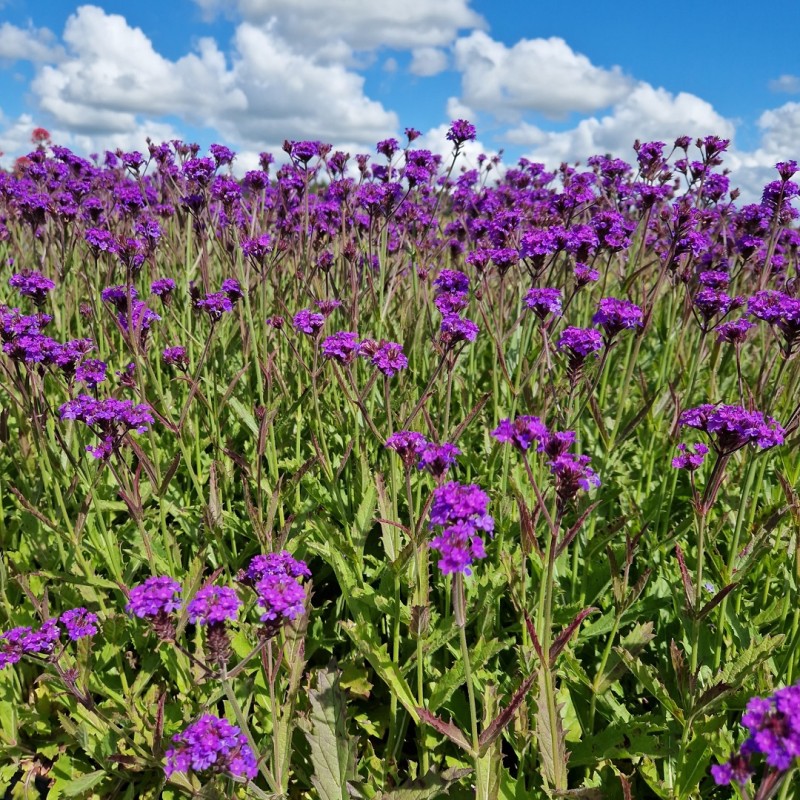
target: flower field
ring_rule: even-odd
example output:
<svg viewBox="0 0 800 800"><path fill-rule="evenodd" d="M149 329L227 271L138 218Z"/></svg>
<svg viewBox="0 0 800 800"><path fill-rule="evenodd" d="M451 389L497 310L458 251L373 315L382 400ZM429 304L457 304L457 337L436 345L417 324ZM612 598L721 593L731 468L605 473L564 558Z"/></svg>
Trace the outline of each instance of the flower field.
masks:
<svg viewBox="0 0 800 800"><path fill-rule="evenodd" d="M758 204L741 204L723 166L728 141L713 137L633 144L631 164L605 155L552 171L523 159L512 167L482 156L469 170L459 165L475 127L457 119L449 130L452 157L415 148L416 130L354 157L317 142L286 142L279 160L261 153L260 168L234 179L230 149L172 142L86 160L40 136L35 150L0 177L0 792L7 798L291 798L373 800L576 798L793 798L800 745L800 368L800 294L796 162L781 162Z"/></svg>

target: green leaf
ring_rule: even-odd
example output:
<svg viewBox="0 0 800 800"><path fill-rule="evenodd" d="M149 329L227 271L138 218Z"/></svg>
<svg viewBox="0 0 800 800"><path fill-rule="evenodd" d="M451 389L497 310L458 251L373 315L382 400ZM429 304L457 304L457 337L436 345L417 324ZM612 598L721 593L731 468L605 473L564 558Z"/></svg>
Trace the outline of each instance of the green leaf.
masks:
<svg viewBox="0 0 800 800"><path fill-rule="evenodd" d="M347 732L346 700L339 684L340 672L334 667L330 666L317 672L316 688L309 691L310 710L308 719L301 723L311 750L310 760L315 770L311 780L321 800L350 800L346 782L355 775L355 743Z"/></svg>
<svg viewBox="0 0 800 800"><path fill-rule="evenodd" d="M229 397L228 404L239 418L253 434L253 435L257 437L259 432L258 426L254 416L241 402L241 401L234 397Z"/></svg>
<svg viewBox="0 0 800 800"><path fill-rule="evenodd" d="M760 641L753 644L725 666L719 676L718 682L728 684L735 689L741 687L746 679L751 676L758 666L771 657L784 644L785 635L781 634L773 636L766 636Z"/></svg>
<svg viewBox="0 0 800 800"><path fill-rule="evenodd" d="M407 782L398 788L388 792L379 792L372 800L433 800L449 793L450 787L472 772L470 768L450 768L439 774L432 770L421 778Z"/></svg>
<svg viewBox="0 0 800 800"><path fill-rule="evenodd" d="M639 661L621 647L613 648L628 669L645 688L651 696L655 698L676 720L683 724L684 720L684 714L682 710L670 695L666 687L657 675L654 668Z"/></svg>
<svg viewBox="0 0 800 800"><path fill-rule="evenodd" d="M538 677L538 687L536 725L536 732L543 774L549 785L556 790L567 789L567 776L566 772L567 756L565 748L565 739L559 707L554 707L555 715L551 714L547 696L549 690L555 696L554 678L546 670L542 670Z"/></svg>
<svg viewBox="0 0 800 800"><path fill-rule="evenodd" d="M452 666L435 685L428 701L427 707L431 712L436 712L464 682L464 667L463 660L456 661ZM488 640L481 638L471 653L471 664L473 672L477 674L488 662L493 656L505 649L508 643L496 639Z"/></svg>
<svg viewBox="0 0 800 800"><path fill-rule="evenodd" d="M389 657L386 645L380 643L377 638L375 629L363 623L357 623L350 621L341 621L340 625L354 643L360 652L369 662L378 675L390 689L411 716L415 723L419 723L419 718L416 708L416 701L411 690L396 664Z"/></svg>

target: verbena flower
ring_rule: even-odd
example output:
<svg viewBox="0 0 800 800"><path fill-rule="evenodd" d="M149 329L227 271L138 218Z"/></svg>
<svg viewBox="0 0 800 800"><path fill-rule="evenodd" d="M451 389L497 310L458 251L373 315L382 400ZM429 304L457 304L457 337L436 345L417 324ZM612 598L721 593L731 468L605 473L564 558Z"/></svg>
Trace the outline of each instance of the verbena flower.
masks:
<svg viewBox="0 0 800 800"><path fill-rule="evenodd" d="M25 653L32 654L51 653L59 639L61 634L60 630L55 619L48 619L42 624L38 630L30 632L25 638L23 642L23 648Z"/></svg>
<svg viewBox="0 0 800 800"><path fill-rule="evenodd" d="M139 618L150 618L158 615L175 611L180 608L180 600L181 588L180 584L169 576L152 576L139 585L134 586L130 589L128 602L125 610Z"/></svg>
<svg viewBox="0 0 800 800"><path fill-rule="evenodd" d="M398 455L402 461L406 469L410 469L418 459L420 453L427 443L426 439L422 434L412 431L397 431L389 436L384 445L387 449L394 450Z"/></svg>
<svg viewBox="0 0 800 800"><path fill-rule="evenodd" d="M283 550L278 552L264 555L257 555L252 558L247 569L240 578L251 585L255 585L266 575L285 575L297 579L311 577L311 572L306 563L293 557L288 551Z"/></svg>
<svg viewBox="0 0 800 800"><path fill-rule="evenodd" d="M711 439L713 447L718 453L726 455L732 453L748 444L756 445L763 449L774 447L783 443L785 431L772 417L766 417L758 411L748 411L740 406L704 404L698 407L686 410L679 416L679 425L704 431Z"/></svg>
<svg viewBox="0 0 800 800"><path fill-rule="evenodd" d="M718 341L736 344L740 344L745 341L749 330L757 326L743 318L719 324L715 329Z"/></svg>
<svg viewBox="0 0 800 800"><path fill-rule="evenodd" d="M188 368L188 360L186 348L182 346L172 346L165 348L162 352L162 361L168 366L173 366L184 371Z"/></svg>
<svg viewBox="0 0 800 800"><path fill-rule="evenodd" d="M535 443L540 445L548 434L547 428L538 416L520 415L513 420L507 418L500 421L498 426L490 433L498 442L510 443L522 451L528 450Z"/></svg>
<svg viewBox="0 0 800 800"><path fill-rule="evenodd" d="M10 286L18 291L20 295L30 297L36 306L42 306L45 302L50 291L55 288L55 283L40 272L34 270L29 272L18 274L14 274L10 277L8 282Z"/></svg>
<svg viewBox="0 0 800 800"><path fill-rule="evenodd" d="M98 617L95 614L82 607L78 607L64 612L59 616L59 622L65 627L68 637L73 641L96 635L98 631L97 626Z"/></svg>
<svg viewBox="0 0 800 800"><path fill-rule="evenodd" d="M167 750L165 772L168 777L177 772L189 773L189 770L202 773L229 774L235 777L253 779L257 773L257 761L247 742L247 737L238 728L227 721L206 713L182 732L173 736L173 747Z"/></svg>
<svg viewBox="0 0 800 800"><path fill-rule="evenodd" d="M202 625L207 625L211 623L220 623L226 620L236 621L241 602L233 588L210 585L201 588L187 605L187 610L190 622Z"/></svg>
<svg viewBox="0 0 800 800"><path fill-rule="evenodd" d="M574 443L576 439L576 433L573 431L548 431L545 437L541 439L537 449L545 454L552 460L567 452Z"/></svg>
<svg viewBox="0 0 800 800"><path fill-rule="evenodd" d="M321 350L324 357L334 360L343 365L351 364L359 353L360 347L357 333L344 331L339 331L325 338L321 344Z"/></svg>
<svg viewBox="0 0 800 800"><path fill-rule="evenodd" d="M427 471L434 477L438 479L442 478L451 466L456 463L456 457L461 454L460 449L451 443L438 444L426 441L418 452L417 469Z"/></svg>
<svg viewBox="0 0 800 800"><path fill-rule="evenodd" d="M709 320L715 316L721 315L724 316L733 308L743 305L744 299L740 297L732 297L722 290L717 288L710 287L706 287L697 292L693 298L693 305L705 320Z"/></svg>
<svg viewBox="0 0 800 800"><path fill-rule="evenodd" d="M457 343L462 341L471 342L475 340L479 332L478 326L471 320L459 317L458 314L450 313L444 315L440 328L442 346L449 348L454 347Z"/></svg>
<svg viewBox="0 0 800 800"><path fill-rule="evenodd" d="M709 452L709 448L703 443L697 443L693 445L689 445L682 443L677 446L680 454L672 459L672 467L678 469L683 469L689 471L695 471L702 465L705 459L705 455Z"/></svg>
<svg viewBox="0 0 800 800"><path fill-rule="evenodd" d="M391 377L400 370L408 367L408 360L403 351L401 344L394 342L382 340L378 345L374 353L371 357L371 361L374 366L387 377Z"/></svg>
<svg viewBox="0 0 800 800"><path fill-rule="evenodd" d="M295 315L292 321L293 327L298 331L313 337L317 335L323 326L325 321L324 315L317 312L313 312L308 309L303 309Z"/></svg>
<svg viewBox="0 0 800 800"><path fill-rule="evenodd" d="M227 278L223 280L221 287L221 291L226 294L233 304L243 297L243 291L239 281L234 278Z"/></svg>
<svg viewBox="0 0 800 800"><path fill-rule="evenodd" d="M258 597L258 603L265 611L260 618L262 622L280 622L294 619L304 613L306 594L305 590L297 579L287 574L274 573L266 572L257 583L255 587Z"/></svg>
<svg viewBox="0 0 800 800"><path fill-rule="evenodd" d="M174 280L170 278L160 278L152 282L151 287L151 294L159 297L163 299L167 298L174 290L176 285Z"/></svg>
<svg viewBox="0 0 800 800"><path fill-rule="evenodd" d="M77 366L75 373L75 380L91 388L94 388L106 379L107 366L106 363L98 359L86 359Z"/></svg>
<svg viewBox="0 0 800 800"><path fill-rule="evenodd" d="M556 288L530 288L526 294L524 300L525 305L541 319L543 320L550 314L557 316L562 316L562 297L561 290Z"/></svg>
<svg viewBox="0 0 800 800"><path fill-rule="evenodd" d="M558 350L567 350L572 358L577 362L581 362L590 354L603 348L603 337L598 330L573 327L566 327L562 333L557 344Z"/></svg>
<svg viewBox="0 0 800 800"><path fill-rule="evenodd" d="M643 313L641 308L630 301L611 297L601 299L598 304L598 309L593 317L592 321L603 328L607 337L611 338L623 330L643 326Z"/></svg>
<svg viewBox="0 0 800 800"><path fill-rule="evenodd" d="M589 464L591 460L588 456L563 453L549 462L550 469L555 477L556 485L556 493L560 503L564 504L573 498L579 490L588 491L601 485L601 481Z"/></svg>
<svg viewBox="0 0 800 800"><path fill-rule="evenodd" d="M491 534L494 529L494 520L488 513L489 498L476 484L465 485L455 482L449 482L437 488L434 492L430 515L430 527L442 526L441 532L431 540L430 547L439 550L441 557L438 565L444 575L459 572L469 576L473 561L485 557L485 548L478 532L482 530Z"/></svg>
<svg viewBox="0 0 800 800"><path fill-rule="evenodd" d="M437 294L451 293L466 294L469 289L469 277L464 273L460 271L447 269L442 269L432 283L436 288Z"/></svg>
<svg viewBox="0 0 800 800"><path fill-rule="evenodd" d="M233 304L229 296L224 291L208 294L205 298L195 301L195 307L201 310L205 311L212 323L219 321L225 313L233 312Z"/></svg>
<svg viewBox="0 0 800 800"><path fill-rule="evenodd" d="M462 145L464 142L476 140L476 127L465 119L457 119L451 123L446 136L447 140L454 142L458 146Z"/></svg>

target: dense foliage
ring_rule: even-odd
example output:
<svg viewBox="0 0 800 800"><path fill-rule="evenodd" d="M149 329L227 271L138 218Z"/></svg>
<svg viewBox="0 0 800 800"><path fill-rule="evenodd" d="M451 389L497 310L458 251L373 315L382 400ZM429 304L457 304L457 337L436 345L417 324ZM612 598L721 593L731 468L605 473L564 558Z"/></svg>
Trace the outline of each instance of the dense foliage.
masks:
<svg viewBox="0 0 800 800"><path fill-rule="evenodd" d="M739 205L721 164L728 143L715 137L635 144L634 165L602 155L553 172L524 159L511 169L482 156L472 170L453 168L475 128L461 119L450 130L452 161L393 139L354 159L317 142L286 142L282 167L262 153L261 168L234 180L231 150L172 142L88 161L59 146L41 146L0 177L0 609L0 785L8 797L110 797L506 798L569 796L599 798L789 797L800 744L799 459L800 314L795 162L782 163L759 204Z"/></svg>

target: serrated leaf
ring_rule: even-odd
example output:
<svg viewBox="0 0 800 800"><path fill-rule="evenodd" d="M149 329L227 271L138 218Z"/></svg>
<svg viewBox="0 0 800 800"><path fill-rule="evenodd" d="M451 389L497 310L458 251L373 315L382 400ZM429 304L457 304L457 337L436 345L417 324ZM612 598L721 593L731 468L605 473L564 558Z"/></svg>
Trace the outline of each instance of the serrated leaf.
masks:
<svg viewBox="0 0 800 800"><path fill-rule="evenodd" d="M339 685L339 670L330 666L317 672L316 688L309 690L309 699L311 707L305 732L311 751L310 758L314 771L311 780L321 800L350 800L346 782L355 775L355 743L348 734L345 697Z"/></svg>
<svg viewBox="0 0 800 800"><path fill-rule="evenodd" d="M652 622L641 624L636 624L632 630L621 639L620 646L623 650L633 657L638 656L654 638L653 630L654 626ZM601 694L606 691L625 669L621 658L616 652L612 652L600 679L596 681L597 693Z"/></svg>
<svg viewBox="0 0 800 800"><path fill-rule="evenodd" d="M417 708L416 710L421 722L429 725L437 731L449 739L468 754L473 755L472 748L464 733L451 721L445 721L435 715L425 708Z"/></svg>
<svg viewBox="0 0 800 800"><path fill-rule="evenodd" d="M398 700L410 714L415 723L419 721L414 695L399 668L389 657L387 647L378 641L376 631L370 626L362 622L342 621L340 625L354 643L362 655L366 658L380 678L384 681Z"/></svg>
<svg viewBox="0 0 800 800"><path fill-rule="evenodd" d="M435 712L450 698L454 691L464 683L464 665L460 659L448 669L434 687L431 693L427 706L430 711ZM488 641L481 638L470 654L472 671L477 674L493 656L505 649L507 643L494 639Z"/></svg>
<svg viewBox="0 0 800 800"><path fill-rule="evenodd" d="M246 426L251 431L254 436L258 436L259 429L254 415L235 397L230 397L228 400L228 404L239 418Z"/></svg>
<svg viewBox="0 0 800 800"><path fill-rule="evenodd" d="M718 682L728 684L735 689L739 688L747 677L751 675L756 667L771 657L775 651L781 647L786 637L781 634L773 636L767 636L760 641L752 645L741 653L728 664L724 668L719 675Z"/></svg>
<svg viewBox="0 0 800 800"><path fill-rule="evenodd" d="M565 737L561 717L556 705L554 717L550 711L550 706L547 700L548 691L555 695L554 678L544 670L538 675L538 687L536 725L536 732L543 774L551 788L558 791L566 789L567 783Z"/></svg>
<svg viewBox="0 0 800 800"><path fill-rule="evenodd" d="M469 768L450 768L439 774L432 770L421 778L406 783L394 790L387 792L379 792L372 800L433 800L448 794L451 786L461 780L473 771Z"/></svg>
<svg viewBox="0 0 800 800"><path fill-rule="evenodd" d="M680 723L684 723L684 714L682 710L670 695L666 687L657 675L654 669L648 665L642 663L621 647L613 648L628 669L644 687L651 696L655 699Z"/></svg>

